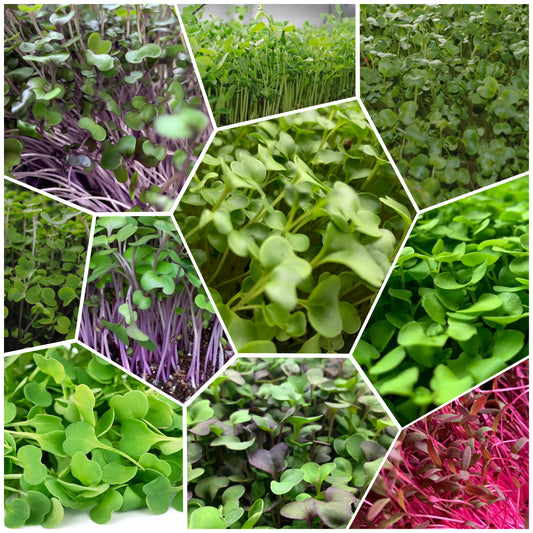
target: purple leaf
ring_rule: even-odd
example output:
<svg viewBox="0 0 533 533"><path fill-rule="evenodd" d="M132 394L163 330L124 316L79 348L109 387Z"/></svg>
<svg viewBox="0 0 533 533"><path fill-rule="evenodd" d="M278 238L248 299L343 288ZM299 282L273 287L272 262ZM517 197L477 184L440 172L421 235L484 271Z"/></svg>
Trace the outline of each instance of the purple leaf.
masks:
<svg viewBox="0 0 533 533"><path fill-rule="evenodd" d="M269 450L261 449L253 451L248 455L248 459L251 465L270 474L275 479L277 479L278 475L284 468L284 461L289 451L288 445L284 443L278 443Z"/></svg>

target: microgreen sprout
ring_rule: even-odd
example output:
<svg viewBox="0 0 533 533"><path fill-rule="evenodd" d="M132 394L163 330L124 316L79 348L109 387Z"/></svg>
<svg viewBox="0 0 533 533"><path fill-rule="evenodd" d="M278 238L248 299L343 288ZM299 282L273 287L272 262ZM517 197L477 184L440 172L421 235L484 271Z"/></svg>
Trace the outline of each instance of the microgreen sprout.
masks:
<svg viewBox="0 0 533 533"><path fill-rule="evenodd" d="M91 220L90 216L12 182L4 179L4 267L5 349L10 351L31 346L37 346L74 337Z"/></svg>
<svg viewBox="0 0 533 533"><path fill-rule="evenodd" d="M529 354L529 210L528 177L521 177L424 213L417 221L391 275L362 337L355 348L354 354L400 422L407 423L426 413L432 405L441 405Z"/></svg>
<svg viewBox="0 0 533 533"><path fill-rule="evenodd" d="M97 218L85 305L82 316L80 340L180 400L184 400L224 364L232 352L224 336L224 331L214 312L198 277L182 245L173 222L167 217L146 216L134 217L130 216L120 217L113 216Z"/></svg>
<svg viewBox="0 0 533 533"><path fill-rule="evenodd" d="M168 5L68 5L38 4L33 6L7 6L4 13L6 82L5 109L5 172L27 183L96 211L118 211L149 209L168 210L190 171L209 133L208 122L189 58L182 43L177 18Z"/></svg>
<svg viewBox="0 0 533 533"><path fill-rule="evenodd" d="M69 513L87 512L94 522L101 524L108 522L115 511L123 512L147 507L152 513L162 514L172 507L181 511L182 495L182 424L181 409L173 402L124 374L113 365L72 344L43 351L7 357L4 362L4 449L5 525L10 528L34 525L50 528L58 526Z"/></svg>
<svg viewBox="0 0 533 533"><path fill-rule="evenodd" d="M178 206L175 216L239 352L340 352L351 344L371 304L411 223L410 203L357 102L345 103L219 132Z"/></svg>
<svg viewBox="0 0 533 533"><path fill-rule="evenodd" d="M299 28L287 21L275 21L272 15L267 14L268 9L263 6L249 24L242 21L250 6L229 6L229 11L235 10L239 18L205 20L199 5L183 7L182 16L196 62L218 125L230 124L355 96L355 21L353 17L343 17L341 8L336 5L336 14L322 14L326 22L314 25L307 22Z"/></svg>
<svg viewBox="0 0 533 533"><path fill-rule="evenodd" d="M356 529L369 528L383 528L518 529L527 528L529 505L528 475L529 395L528 362L524 362L417 422L402 432L351 527Z"/></svg>
<svg viewBox="0 0 533 533"><path fill-rule="evenodd" d="M361 96L373 120L419 206L426 207L528 170L528 114L529 4L449 4L379 5L361 5Z"/></svg>
<svg viewBox="0 0 533 533"><path fill-rule="evenodd" d="M346 526L361 495L383 461L383 457L397 431L381 404L373 395L348 360L334 359L239 358L234 366L218 377L187 409L188 441L188 480L190 492L188 510L189 528L342 528Z"/></svg>

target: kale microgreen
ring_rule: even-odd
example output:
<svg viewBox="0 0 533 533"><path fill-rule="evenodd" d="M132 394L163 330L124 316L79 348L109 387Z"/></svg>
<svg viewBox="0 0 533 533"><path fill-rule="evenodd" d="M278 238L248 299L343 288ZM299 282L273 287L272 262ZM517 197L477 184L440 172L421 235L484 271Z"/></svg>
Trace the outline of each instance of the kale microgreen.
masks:
<svg viewBox="0 0 533 533"><path fill-rule="evenodd" d="M182 17L197 65L217 124L222 125L235 123L355 96L355 18L343 17L341 8L337 5L336 14L323 14L326 23L313 25L308 22L299 28L287 21L275 21L272 15L266 14L264 5L250 23L245 23L243 19L250 6L229 6L228 20L216 19L204 20L201 5L183 7ZM230 17L234 8L239 18Z"/></svg>
<svg viewBox="0 0 533 533"><path fill-rule="evenodd" d="M355 529L383 529L393 527L401 530L415 528L522 529L528 526L528 462L529 410L528 393L529 389L528 362L524 362L414 424L402 432L351 527Z"/></svg>
<svg viewBox="0 0 533 533"><path fill-rule="evenodd" d="M25 182L96 211L114 211L158 209L167 210L178 193L209 134L208 121L190 60L181 41L179 23L171 8L163 5L38 5L28 11L24 6L7 6L4 11L6 84L5 104L5 172Z"/></svg>
<svg viewBox="0 0 533 533"><path fill-rule="evenodd" d="M380 393L401 422L409 422L427 412L431 405L442 404L505 368L528 354L528 324L529 310L528 287L529 274L528 267L529 212L528 177L522 177L424 213L417 221L379 300L367 327L354 352L354 357L364 368Z"/></svg>
<svg viewBox="0 0 533 533"><path fill-rule="evenodd" d="M528 26L529 5L525 4L495 5L490 4L382 5L361 5L361 96L401 173L419 205L428 206L525 171L528 167Z"/></svg>
<svg viewBox="0 0 533 533"><path fill-rule="evenodd" d="M303 528L310 527L343 528L350 521L354 506L381 464L386 450L390 446L397 431L383 407L356 373L349 360L337 359L241 359L217 379L187 408L188 442L188 483L190 494L188 505L189 528Z"/></svg>
<svg viewBox="0 0 533 533"><path fill-rule="evenodd" d="M178 235L175 225L169 217L157 216L97 217L84 310L81 323L80 340L181 401L185 400L192 392L216 372L232 354L220 324Z"/></svg>
<svg viewBox="0 0 533 533"><path fill-rule="evenodd" d="M4 307L5 349L10 351L31 346L37 346L74 337L91 221L90 216L12 182L4 179Z"/></svg>
<svg viewBox="0 0 533 533"><path fill-rule="evenodd" d="M337 105L227 130L218 133L178 206L175 216L239 352L337 352L351 344L377 290L383 281L411 221L410 203L357 102Z"/></svg>
<svg viewBox="0 0 533 533"><path fill-rule="evenodd" d="M11 528L38 524L48 528L58 526L69 511L87 511L94 522L101 524L110 521L113 512L147 507L154 514L164 513L172 506L181 511L182 497L182 411L176 404L133 378L125 376L119 369L73 344L66 346L6 358L4 370L4 398L5 452L4 481L6 493L5 525ZM126 397L130 410L119 407Z"/></svg>

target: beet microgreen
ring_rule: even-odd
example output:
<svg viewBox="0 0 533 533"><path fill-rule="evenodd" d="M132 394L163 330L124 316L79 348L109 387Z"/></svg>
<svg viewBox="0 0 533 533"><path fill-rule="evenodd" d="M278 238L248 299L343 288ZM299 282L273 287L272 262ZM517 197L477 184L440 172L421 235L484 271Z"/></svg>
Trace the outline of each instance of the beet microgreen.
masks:
<svg viewBox="0 0 533 533"><path fill-rule="evenodd" d="M5 51L6 79L5 112L5 172L32 185L97 211L122 211L130 209L168 209L184 182L209 133L208 124L191 64L181 40L178 21L170 7L159 5L37 5L27 9L22 6L5 7Z"/></svg>
<svg viewBox="0 0 533 533"><path fill-rule="evenodd" d="M385 528L392 527L396 529L429 528L521 529L527 527L528 509L528 471L529 401L528 362L525 362L428 416L402 432L385 465L352 525L353 528Z"/></svg>
<svg viewBox="0 0 533 533"><path fill-rule="evenodd" d="M318 527L337 528L346 526L360 495L373 477L397 431L380 403L371 393L348 360L336 359L239 359L235 365L220 376L187 409L188 439L188 482L190 497L188 505L189 528L251 528L255 527L292 528ZM331 406L336 409L331 418Z"/></svg>
<svg viewBox="0 0 533 533"><path fill-rule="evenodd" d="M401 421L409 422L425 413L432 404L440 405L505 368L528 354L528 260L529 214L528 177L522 177L425 213L417 221L392 273L365 332L355 349L354 356L368 372L378 391Z"/></svg>
<svg viewBox="0 0 533 533"><path fill-rule="evenodd" d="M221 367L231 354L231 350L224 336L224 332L208 300L189 258L182 245L172 220L168 217L141 216L98 217L93 244L85 305L82 316L80 340L182 401Z"/></svg>
<svg viewBox="0 0 533 533"><path fill-rule="evenodd" d="M91 220L90 216L4 179L4 267L5 349L10 350L50 343L74 337Z"/></svg>
<svg viewBox="0 0 533 533"><path fill-rule="evenodd" d="M323 14L325 24L313 25L307 22L299 29L287 21L276 21L262 9L250 23L244 23L243 19L250 6L229 6L230 15L234 8L239 18L231 18L224 22L220 19L202 20L203 12L199 5L183 7L182 16L197 65L218 125L235 123L354 96L355 92L355 18L342 17L342 9L337 5L336 14Z"/></svg>
<svg viewBox="0 0 533 533"><path fill-rule="evenodd" d="M69 511L88 511L93 522L104 523L110 520L112 513L147 507L155 514L164 513L172 506L180 511L182 488L182 429L181 410L175 404L131 377L125 377L119 369L75 345L6 357L4 372L4 399L5 451L4 482L6 493L5 525L11 528L38 524L48 528L58 526Z"/></svg>
<svg viewBox="0 0 533 533"><path fill-rule="evenodd" d="M302 352L340 351L352 342L377 290L382 283L411 220L408 199L356 101L219 132L182 199L175 215L238 350L242 352Z"/></svg>
<svg viewBox="0 0 533 533"><path fill-rule="evenodd" d="M421 206L428 206L527 170L528 152L528 4L503 5L455 4L390 6L366 4L361 10L361 95L374 121L416 200Z"/></svg>

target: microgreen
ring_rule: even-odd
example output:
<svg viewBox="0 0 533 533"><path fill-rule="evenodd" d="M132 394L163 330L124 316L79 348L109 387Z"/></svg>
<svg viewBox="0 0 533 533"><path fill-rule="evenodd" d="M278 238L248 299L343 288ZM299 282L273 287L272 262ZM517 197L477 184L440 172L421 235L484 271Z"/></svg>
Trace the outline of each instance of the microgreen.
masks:
<svg viewBox="0 0 533 533"><path fill-rule="evenodd" d="M308 22L299 28L287 21L275 21L272 15L265 13L264 5L250 23L245 23L243 19L250 6L229 6L229 20L216 19L204 20L201 5L183 7L182 16L195 59L214 114L218 125L231 124L354 96L355 92L355 18L342 17L342 9L336 5L336 14L323 14L324 24L313 25ZM238 18L231 17L233 9L238 14Z"/></svg>
<svg viewBox="0 0 533 533"><path fill-rule="evenodd" d="M161 5L66 5L38 4L29 11L22 6L5 7L5 63L6 71L5 118L5 172L27 183L96 211L114 211L158 209L167 210L183 184L209 134L209 125L190 60L181 41L178 20L170 7Z"/></svg>
<svg viewBox="0 0 533 533"><path fill-rule="evenodd" d="M108 522L114 512L146 507L153 513L159 514L167 511L171 505L181 511L182 487L182 421L181 408L133 378L124 376L119 369L74 344L6 358L4 372L4 431L5 449L4 484L6 492L5 526L12 528L39 524L47 528L58 526L68 512L88 511L91 519L98 524ZM142 412L128 413L116 407L124 398L147 407ZM43 402L30 385L36 386L49 396L49 401ZM151 439L145 439L148 431Z"/></svg>
<svg viewBox="0 0 533 533"><path fill-rule="evenodd" d="M232 353L224 335L223 329L214 312L188 256L182 245L173 222L169 217L141 216L97 217L85 305L81 320L80 340L180 400L184 400L221 367Z"/></svg>
<svg viewBox="0 0 533 533"><path fill-rule="evenodd" d="M187 411L188 439L188 483L190 494L188 505L189 528L303 528L312 527L343 528L350 521L354 506L376 472L397 431L381 405L358 375L348 359L252 359L240 358L235 365L220 376L191 404Z"/></svg>
<svg viewBox="0 0 533 533"><path fill-rule="evenodd" d="M409 202L391 166L383 155L379 144L356 101L219 132L184 195L174 214L239 352L335 352L352 343L373 297L383 281L411 221Z"/></svg>
<svg viewBox="0 0 533 533"><path fill-rule="evenodd" d="M417 221L374 311L367 328L355 349L354 357L366 369L371 380L399 419L407 423L427 412L431 405L441 405L529 354L528 323L529 311L528 288L528 262L529 214L528 177L522 177L424 213Z"/></svg>
<svg viewBox="0 0 533 533"><path fill-rule="evenodd" d="M361 96L401 173L419 205L428 206L525 171L528 167L528 76L529 6L525 4L496 5L471 4L397 5L361 5Z"/></svg>
<svg viewBox="0 0 533 533"><path fill-rule="evenodd" d="M432 528L517 529L527 528L528 514L528 483L529 389L528 362L524 362L428 416L402 432L351 527L359 529L363 528L428 529Z"/></svg>
<svg viewBox="0 0 533 533"><path fill-rule="evenodd" d="M91 220L90 216L9 181L4 179L4 267L5 347L7 351L54 342L74 337Z"/></svg>

